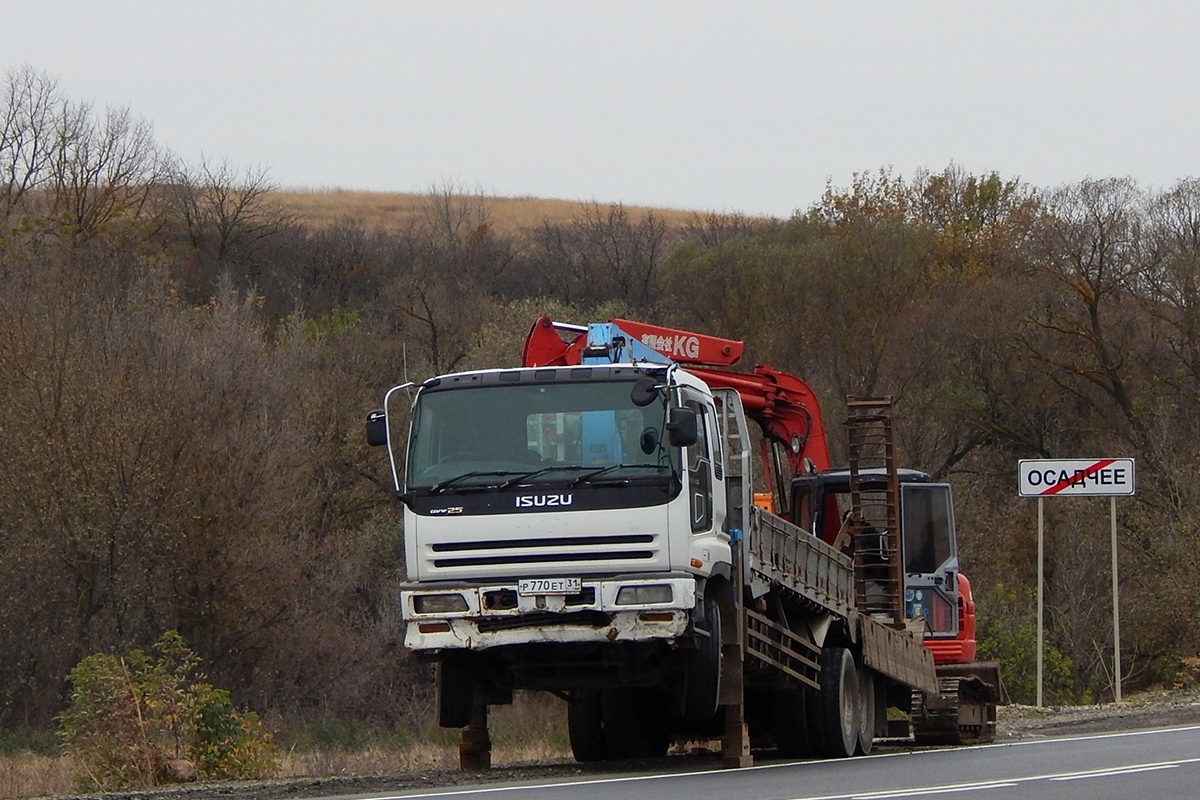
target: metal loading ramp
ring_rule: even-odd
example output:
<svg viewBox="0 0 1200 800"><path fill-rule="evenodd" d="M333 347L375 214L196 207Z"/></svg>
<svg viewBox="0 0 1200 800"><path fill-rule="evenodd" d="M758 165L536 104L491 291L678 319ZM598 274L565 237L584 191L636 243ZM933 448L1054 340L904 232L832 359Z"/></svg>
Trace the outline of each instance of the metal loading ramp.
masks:
<svg viewBox="0 0 1200 800"><path fill-rule="evenodd" d="M853 612L853 588L851 560L806 531L757 507L751 507L749 534L747 541L748 567L752 584L765 584L799 598L816 613L846 618ZM750 656L773 667L810 688L819 689L820 659L821 648L806 628L794 630L767 617L748 606L744 607L747 651Z"/></svg>
<svg viewBox="0 0 1200 800"><path fill-rule="evenodd" d="M864 663L881 674L920 691L937 693L938 685L931 654L919 639L902 626L898 628L855 611L854 561L801 528L756 507L751 509L750 534L747 538L748 567L752 582L765 582L802 600L816 612L846 620L852 633L861 642ZM818 688L820 646L802 632L778 624L748 606L743 608L746 619L746 649L749 655L779 670L809 687Z"/></svg>
<svg viewBox="0 0 1200 800"><path fill-rule="evenodd" d="M752 579L764 580L776 587L781 587L811 603L840 617L847 617L854 608L853 561L817 537L797 526L756 506L751 509L751 521L749 541L749 567Z"/></svg>

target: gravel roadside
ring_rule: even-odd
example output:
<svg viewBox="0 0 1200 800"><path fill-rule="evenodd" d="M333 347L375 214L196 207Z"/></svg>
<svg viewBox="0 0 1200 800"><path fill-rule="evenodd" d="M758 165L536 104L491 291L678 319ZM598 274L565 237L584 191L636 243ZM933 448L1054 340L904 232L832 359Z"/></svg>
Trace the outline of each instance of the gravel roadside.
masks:
<svg viewBox="0 0 1200 800"><path fill-rule="evenodd" d="M1200 689L1195 688L1184 691L1140 694L1120 704L1038 708L1030 706L1012 705L999 708L997 741L1002 741L1041 736L1058 736L1178 726L1200 723Z"/></svg>

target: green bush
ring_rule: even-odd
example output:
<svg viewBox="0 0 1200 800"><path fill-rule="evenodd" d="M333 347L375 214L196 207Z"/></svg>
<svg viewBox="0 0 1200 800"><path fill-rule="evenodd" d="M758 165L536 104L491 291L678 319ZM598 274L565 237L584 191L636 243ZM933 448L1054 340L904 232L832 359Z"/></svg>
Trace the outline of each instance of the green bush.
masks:
<svg viewBox="0 0 1200 800"><path fill-rule="evenodd" d="M1031 591L1023 591L998 584L984 592L979 599L978 636L979 658L1000 661L1002 679L1012 702L1030 704L1036 702L1037 684L1037 641L1036 608ZM1046 705L1070 703L1078 699L1073 696L1071 660L1047 639L1044 643L1043 662L1043 700Z"/></svg>
<svg viewBox="0 0 1200 800"><path fill-rule="evenodd" d="M81 786L102 791L157 785L168 780L168 764L185 760L195 767L198 779L249 778L266 776L275 768L276 756L270 737L254 713L236 711L227 692L202 682L195 672L199 660L176 631L169 631L158 640L151 655L135 649L125 657L99 653L83 659L69 674L72 690L70 706L57 717L60 734L68 750L77 756L86 774L80 778Z"/></svg>

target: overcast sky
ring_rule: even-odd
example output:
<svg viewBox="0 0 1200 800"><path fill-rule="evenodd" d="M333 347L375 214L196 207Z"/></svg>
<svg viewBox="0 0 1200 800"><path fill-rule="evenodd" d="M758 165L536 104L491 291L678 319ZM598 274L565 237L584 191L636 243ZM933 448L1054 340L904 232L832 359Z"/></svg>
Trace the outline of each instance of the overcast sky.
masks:
<svg viewBox="0 0 1200 800"><path fill-rule="evenodd" d="M225 2L0 0L0 69L28 64L59 79L70 99L127 107L153 123L159 141L192 163L204 156L243 167L267 166L280 186L416 192L450 181L500 196L533 196L785 216L816 201L827 182L846 187L854 173L890 166L906 177L922 166L937 172L953 162L975 173L993 171L1046 188L1088 177L1131 176L1158 188L1200 173L1200 2L1078 2L740 2L623 0L363 2L310 0Z"/></svg>

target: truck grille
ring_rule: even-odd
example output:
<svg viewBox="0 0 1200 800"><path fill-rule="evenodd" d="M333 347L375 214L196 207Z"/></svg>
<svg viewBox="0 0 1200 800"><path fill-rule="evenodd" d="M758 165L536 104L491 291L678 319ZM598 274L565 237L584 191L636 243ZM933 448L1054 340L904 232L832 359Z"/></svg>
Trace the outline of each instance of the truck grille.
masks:
<svg viewBox="0 0 1200 800"><path fill-rule="evenodd" d="M446 542L433 544L430 549L434 555L432 563L435 568L448 569L467 567L554 564L572 562L651 561L660 555L653 534L612 534L599 536Z"/></svg>
<svg viewBox="0 0 1200 800"><path fill-rule="evenodd" d="M490 632L519 629L531 627L564 626L583 626L601 629L612 622L612 615L597 611L581 611L563 614L552 613L482 618L475 622L481 632Z"/></svg>

